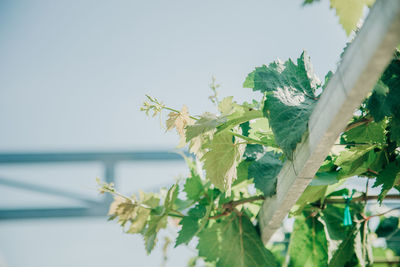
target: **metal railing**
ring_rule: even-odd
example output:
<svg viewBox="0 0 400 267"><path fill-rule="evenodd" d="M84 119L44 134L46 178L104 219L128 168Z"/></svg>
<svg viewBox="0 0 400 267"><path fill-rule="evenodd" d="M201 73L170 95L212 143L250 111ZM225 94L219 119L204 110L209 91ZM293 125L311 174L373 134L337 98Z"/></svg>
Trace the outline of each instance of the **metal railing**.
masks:
<svg viewBox="0 0 400 267"><path fill-rule="evenodd" d="M57 153L4 153L0 154L0 175L2 166L12 166L26 164L36 164L67 163L96 162L102 164L104 169L104 181L108 183L115 183L115 168L118 163L124 162L147 161L183 161L182 157L176 153L165 151L136 151L134 152L79 152ZM83 205L74 207L46 208L47 207L32 208L0 209L0 220L45 218L74 217L101 216L107 216L108 207L112 200L112 196L108 194L101 200L94 200L77 193L37 184L18 181L8 178L0 176L0 185L44 194L67 198L75 201L79 201Z"/></svg>

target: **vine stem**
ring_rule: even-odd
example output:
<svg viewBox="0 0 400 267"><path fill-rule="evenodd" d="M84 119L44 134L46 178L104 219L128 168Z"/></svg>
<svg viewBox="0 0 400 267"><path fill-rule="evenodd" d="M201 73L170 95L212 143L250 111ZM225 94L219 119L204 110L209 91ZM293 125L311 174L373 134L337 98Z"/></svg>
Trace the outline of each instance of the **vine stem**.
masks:
<svg viewBox="0 0 400 267"><path fill-rule="evenodd" d="M391 212L395 210L400 210L400 207L396 207L396 208L391 209L382 213L377 214L373 215L367 217L367 219L374 217L379 217Z"/></svg>
<svg viewBox="0 0 400 267"><path fill-rule="evenodd" d="M260 200L265 200L265 197L262 195L258 195L260 196L254 196L247 198L242 199L235 201L233 201L223 204L224 211L221 213L214 216L210 216L209 219L217 219L221 217L229 215L233 212L237 213L237 212L241 213L235 208L238 206L247 203L254 202Z"/></svg>
<svg viewBox="0 0 400 267"><path fill-rule="evenodd" d="M181 114L181 112L175 109L168 107L165 106L162 108L176 113ZM191 116L189 116L190 118L194 120L198 120L198 118Z"/></svg>
<svg viewBox="0 0 400 267"><path fill-rule="evenodd" d="M371 117L367 118L364 118L363 120L355 122L348 124L344 131L345 132L357 127L364 124L367 124L373 121L373 118Z"/></svg>
<svg viewBox="0 0 400 267"><path fill-rule="evenodd" d="M262 145L267 145L261 141L248 137L245 136L234 132L231 132L232 135L238 137L251 143L254 143Z"/></svg>
<svg viewBox="0 0 400 267"><path fill-rule="evenodd" d="M378 198L378 196L372 195L367 195L369 196L361 195L363 196L356 197L351 200L351 202L359 202L371 200L377 200ZM330 197L332 198L328 198L323 202L331 204L337 203L338 204L343 203L343 205L346 201L341 197ZM388 195L384 197L386 198L384 199L400 200L400 195Z"/></svg>

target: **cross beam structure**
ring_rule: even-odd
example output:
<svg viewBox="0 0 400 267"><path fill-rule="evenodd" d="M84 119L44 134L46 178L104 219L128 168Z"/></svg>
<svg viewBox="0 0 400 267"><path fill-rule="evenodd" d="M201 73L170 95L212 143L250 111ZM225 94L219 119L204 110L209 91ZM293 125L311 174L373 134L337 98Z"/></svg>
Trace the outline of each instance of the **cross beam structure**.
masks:
<svg viewBox="0 0 400 267"><path fill-rule="evenodd" d="M0 166L17 166L23 164L40 164L63 163L94 162L101 163L104 167L104 178L107 183L115 183L115 166L121 162L146 161L183 161L182 156L176 153L172 153L167 151L138 151L134 152L80 152L58 153L6 153L0 154ZM112 200L112 196L108 194L101 200L90 199L74 192L71 192L56 188L25 182L18 181L4 177L0 177L0 186L5 186L43 194L66 198L82 203L82 206L71 207L49 208L42 207L34 208L0 209L0 220L21 219L51 218L70 217L82 217L107 216L108 207Z"/></svg>
<svg viewBox="0 0 400 267"><path fill-rule="evenodd" d="M267 243L276 230L280 227L283 220L291 208L296 202L313 178L340 134L345 128L356 109L369 94L384 70L392 58L396 46L400 44L400 0L378 0L371 10L362 27L354 40L344 53L342 60L336 72L330 80L309 120L308 130L304 135L301 142L297 146L294 152L293 161L287 161L278 175L277 182L277 194L265 200L259 216L263 242Z"/></svg>

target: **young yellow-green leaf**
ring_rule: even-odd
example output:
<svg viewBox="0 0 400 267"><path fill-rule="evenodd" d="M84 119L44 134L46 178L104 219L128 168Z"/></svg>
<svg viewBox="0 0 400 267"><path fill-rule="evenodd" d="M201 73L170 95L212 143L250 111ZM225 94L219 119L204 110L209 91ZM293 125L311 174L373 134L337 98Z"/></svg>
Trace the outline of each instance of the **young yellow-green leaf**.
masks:
<svg viewBox="0 0 400 267"><path fill-rule="evenodd" d="M128 233L141 233L141 232L145 227L147 223L148 219L150 215L151 210L147 208L142 208L144 207L139 206L137 210L137 213L135 217L132 221L127 232Z"/></svg>
<svg viewBox="0 0 400 267"><path fill-rule="evenodd" d="M290 262L290 266L299 267L326 266L328 259L328 254L327 241L322 223L318 221L317 217L310 216L308 212L296 217L296 218L291 236L289 248Z"/></svg>
<svg viewBox="0 0 400 267"><path fill-rule="evenodd" d="M230 97L225 97L218 105L218 109L223 117L229 115L235 111L235 106L237 106L237 105L233 100L233 96L228 96Z"/></svg>
<svg viewBox="0 0 400 267"><path fill-rule="evenodd" d="M184 105L180 113L172 112L168 114L168 118L166 122L167 130L167 131L172 130L174 127L180 137L180 141L178 147L182 147L185 146L186 142L186 131L185 127L194 123L194 120L190 118L187 107Z"/></svg>
<svg viewBox="0 0 400 267"><path fill-rule="evenodd" d="M200 116L200 118L192 125L188 125L186 128L186 141L188 142L194 138L202 134L204 134L210 131L215 130L216 127L226 121L226 117L218 117L214 114L207 112Z"/></svg>
<svg viewBox="0 0 400 267"><path fill-rule="evenodd" d="M144 236L145 246L147 254L150 254L151 252L154 248L156 244L157 240L157 235L159 231L167 226L167 214L162 214L160 215L153 215L150 217L150 221L148 222L148 226L145 230Z"/></svg>
<svg viewBox="0 0 400 267"><path fill-rule="evenodd" d="M363 14L363 9L372 1L368 0L330 0L330 6L336 10L336 14L339 18L339 23L340 23L348 36L351 32L356 29L357 25L361 18Z"/></svg>
<svg viewBox="0 0 400 267"><path fill-rule="evenodd" d="M253 110L247 109L242 112L243 113L232 114L226 118L228 118L228 120L227 121L218 126L217 127L217 133L218 133L226 129L230 129L245 122L255 119L264 117L262 112L258 110Z"/></svg>
<svg viewBox="0 0 400 267"><path fill-rule="evenodd" d="M208 147L208 152L203 156L202 161L204 161L204 168L206 171L206 176L216 187L222 191L230 190L231 185L233 181L237 178L237 169L236 169L243 151L242 146L233 142L233 138L232 134L228 131L224 131L214 137L210 143Z"/></svg>

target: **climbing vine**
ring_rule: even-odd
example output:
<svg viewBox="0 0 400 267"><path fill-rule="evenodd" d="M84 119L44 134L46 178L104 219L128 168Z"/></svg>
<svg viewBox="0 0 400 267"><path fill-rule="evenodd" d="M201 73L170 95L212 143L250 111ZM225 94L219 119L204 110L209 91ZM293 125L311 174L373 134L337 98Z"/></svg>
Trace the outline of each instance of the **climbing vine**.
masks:
<svg viewBox="0 0 400 267"><path fill-rule="evenodd" d="M278 254L266 248L262 242L258 228L258 214L264 199L276 193L277 176L284 163L293 159L293 151L306 131L309 118L332 73L329 72L322 83L313 72L309 57L304 51L296 62L289 59L285 62L277 61L257 68L245 79L244 86L260 93L260 100L238 104L231 96L218 101L217 97L211 98L218 108L218 114L207 112L197 116L190 115L186 105L179 110L167 106L156 98L148 96L141 109L148 114L155 116L168 111L166 130L175 129L180 138L179 147L188 146L190 154L183 155L189 168L189 176L157 194L141 192L137 195L125 196L118 193L112 185L99 182L101 192L114 193L115 199L110 208L110 219L118 222L127 233L140 234L144 237L146 251L150 253L156 245L158 232L167 226L169 217L178 219L180 229L174 246L186 245L196 238L199 259L217 266L276 266L287 264L291 266L367 266L373 262L368 221L379 214L367 214L365 204L369 196L364 192L352 192L340 186L348 177L365 177L373 182L373 186L382 188L377 199L381 204L391 189L400 190L400 66L400 54L397 50L394 57L369 96L358 109L310 184L290 212L295 219L294 226L287 252L287 257L280 259Z"/></svg>
<svg viewBox="0 0 400 267"><path fill-rule="evenodd" d="M217 92L218 86L214 79L210 86L214 94L209 98L217 107L218 113L205 112L199 115L190 114L186 105L179 109L166 105L155 97L147 96L141 110L154 117L167 112L166 131L175 130L179 137L179 148L187 147L188 153L182 154L188 166L188 175L160 193L141 192L131 196L122 195L112 185L98 181L101 193L111 193L116 197L109 210L110 220L116 220L126 233L143 235L146 252L150 254L156 245L160 229L165 229L170 221L178 222L178 231L175 246L194 244L199 255L189 261L189 266L195 266L201 262L209 266L232 267L243 266L370 266L374 261L371 240L377 236L386 238L388 246L396 253L400 253L390 241L398 235L398 217L383 218L374 234L369 225L371 218L381 218L388 213L370 213L366 208L367 201L373 199L381 204L387 198L399 199L398 195L389 194L389 190L400 191L400 53L397 49L392 60L376 84L370 95L356 111L312 181L292 208L289 216L295 218L289 245L274 245L264 246L259 228L259 213L263 200L276 194L277 176L284 164L293 160L293 151L306 133L309 119L332 74L328 73L322 81L315 75L308 55L304 51L297 60L277 61L256 68L245 79L243 86L259 93L259 99L251 102L238 103L230 96L219 100ZM343 1L331 1L331 7L335 9L347 33L353 30L361 15L351 21L343 19ZM364 192L351 191L342 185L350 177L367 177L367 186ZM381 189L378 196L368 195L368 183ZM371 1L348 1L361 9L366 5L371 5ZM313 2L306 0L305 4Z"/></svg>

